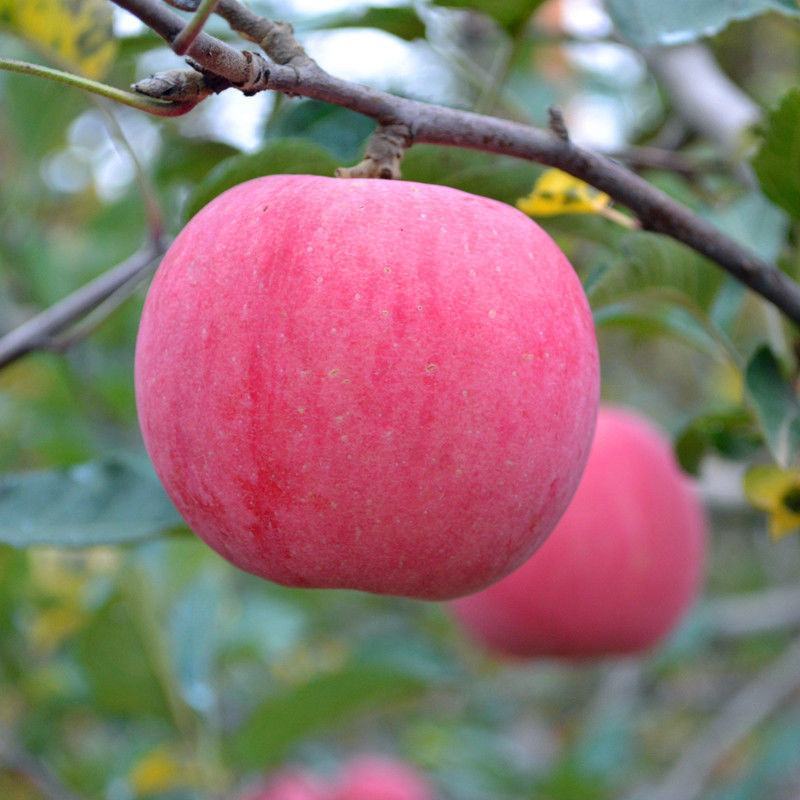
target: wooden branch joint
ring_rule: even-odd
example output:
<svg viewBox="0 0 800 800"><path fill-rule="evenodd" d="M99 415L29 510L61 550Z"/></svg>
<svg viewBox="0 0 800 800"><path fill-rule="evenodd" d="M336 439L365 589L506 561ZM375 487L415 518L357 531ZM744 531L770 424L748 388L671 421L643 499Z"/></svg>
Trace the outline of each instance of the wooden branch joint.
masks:
<svg viewBox="0 0 800 800"><path fill-rule="evenodd" d="M371 137L367 146L364 159L353 167L341 167L337 169L335 175L340 178L366 178L399 179L401 175L400 165L405 152L412 144L412 136L409 126L404 123L380 124Z"/></svg>

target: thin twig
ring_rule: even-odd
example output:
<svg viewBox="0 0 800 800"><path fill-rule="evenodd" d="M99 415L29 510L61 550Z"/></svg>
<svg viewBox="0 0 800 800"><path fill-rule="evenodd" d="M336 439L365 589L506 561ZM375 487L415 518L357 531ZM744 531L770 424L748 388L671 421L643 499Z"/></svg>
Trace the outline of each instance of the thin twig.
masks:
<svg viewBox="0 0 800 800"><path fill-rule="evenodd" d="M217 6L218 0L202 0L198 6L194 15L181 32L175 39L172 46L175 53L182 56L186 53L197 36L202 30L208 19Z"/></svg>
<svg viewBox="0 0 800 800"><path fill-rule="evenodd" d="M503 93L503 89L514 65L520 56L527 40L526 35L529 29L528 20L518 26L509 43L504 48L499 48L495 58L495 64L499 59L499 64L489 71L488 79L483 85L473 108L476 112L490 114L494 113L497 102Z"/></svg>
<svg viewBox="0 0 800 800"><path fill-rule="evenodd" d="M124 303L149 276L150 268L137 274L129 281L123 284L94 308L62 334L54 334L42 348L54 352L62 353L92 335L109 316ZM152 262L152 267L156 267L156 262Z"/></svg>
<svg viewBox="0 0 800 800"><path fill-rule="evenodd" d="M561 141L569 143L570 137L562 111L556 106L552 106L548 108L548 122L551 130Z"/></svg>
<svg viewBox="0 0 800 800"><path fill-rule="evenodd" d="M681 152L652 146L630 146L621 150L606 152L607 156L624 163L633 170L652 169L673 172L690 179L706 173L725 173L729 171L730 167L729 163L720 158L693 158Z"/></svg>
<svg viewBox="0 0 800 800"><path fill-rule="evenodd" d="M777 659L738 692L685 750L680 759L657 786L648 787L631 795L631 800L695 800L700 797L706 784L721 758L755 729L758 724L778 710L800 687L800 640L797 640Z"/></svg>
<svg viewBox="0 0 800 800"><path fill-rule="evenodd" d="M455 71L460 79L466 82L470 88L478 92L479 97L473 110L479 113L497 113L505 118L510 119L523 123L529 123L531 119L530 114L511 98L502 92L494 99L494 107L491 112L478 106L480 96L488 91L493 79L464 53L461 48L448 44L444 46L430 39L428 43L433 53L445 61L447 66Z"/></svg>
<svg viewBox="0 0 800 800"><path fill-rule="evenodd" d="M163 238L165 228L163 211L161 207L155 187L131 143L126 135L114 110L105 103L98 101L98 105L106 119L112 143L126 152L133 164L138 188L144 207L150 237L153 242L158 242Z"/></svg>
<svg viewBox="0 0 800 800"><path fill-rule="evenodd" d="M112 268L55 304L0 338L0 369L33 350L48 349L54 338L63 333L124 286L135 287L137 277L146 275L148 270L165 252L167 243L163 240L159 242L149 242L125 261Z"/></svg>
<svg viewBox="0 0 800 800"><path fill-rule="evenodd" d="M693 43L676 47L656 48L647 54L648 64L665 87L676 110L690 126L711 141L717 143L728 157L741 155L742 133L760 119L761 113L758 105L727 77L719 66L710 50L702 44Z"/></svg>
<svg viewBox="0 0 800 800"><path fill-rule="evenodd" d="M0 70L9 71L43 78L84 90L153 115L170 117L184 114L193 109L195 103L175 103L155 98L148 98L142 94L125 91L78 75L39 65L12 59L0 58Z"/></svg>
<svg viewBox="0 0 800 800"><path fill-rule="evenodd" d="M322 71L318 66L306 53L294 36L292 26L286 22L274 21L257 15L237 0L219 0L218 14L224 18L232 29L246 38L262 47L266 53L276 64L312 67L318 71Z"/></svg>
<svg viewBox="0 0 800 800"><path fill-rule="evenodd" d="M698 42L681 46L656 48L646 54L649 65L666 90L677 112L690 127L718 146L726 157L733 162L733 172L744 184L752 188L758 185L752 167L744 160L746 131L761 119L761 111L758 105L724 73L709 48Z"/></svg>
<svg viewBox="0 0 800 800"><path fill-rule="evenodd" d="M635 213L644 229L673 237L722 266L727 272L781 309L791 319L800 324L800 287L791 278L652 185L614 161L559 138L551 132L513 122L402 98L330 76L305 55L286 30L256 15L234 0L221 0L216 10L238 31L256 41L260 41L271 57L239 51L202 31L188 52L203 69L248 93L271 90L309 97L352 109L385 125L398 124L407 125L412 141L467 148L505 154L556 167L600 189ZM165 6L152 0L113 0L119 6L128 10L168 41L172 43L183 28L183 20Z"/></svg>

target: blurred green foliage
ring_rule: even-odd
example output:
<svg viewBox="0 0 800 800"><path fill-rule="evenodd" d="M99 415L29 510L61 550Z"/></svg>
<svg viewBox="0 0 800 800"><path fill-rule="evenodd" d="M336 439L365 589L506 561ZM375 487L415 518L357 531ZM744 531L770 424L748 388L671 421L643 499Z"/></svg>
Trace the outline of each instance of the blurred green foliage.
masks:
<svg viewBox="0 0 800 800"><path fill-rule="evenodd" d="M664 3L659 0L609 0L609 12L622 35L638 46L647 47L659 44L680 44L719 32L733 20L746 19L770 11L779 11L785 14L798 15L800 11L792 0L739 0L735 3L715 0L696 0L690 3Z"/></svg>
<svg viewBox="0 0 800 800"><path fill-rule="evenodd" d="M753 161L754 167L758 175L764 193L775 203L782 207L794 217L800 216L800 147L798 141L800 126L800 90L794 88L782 98L779 106L769 116L762 144Z"/></svg>

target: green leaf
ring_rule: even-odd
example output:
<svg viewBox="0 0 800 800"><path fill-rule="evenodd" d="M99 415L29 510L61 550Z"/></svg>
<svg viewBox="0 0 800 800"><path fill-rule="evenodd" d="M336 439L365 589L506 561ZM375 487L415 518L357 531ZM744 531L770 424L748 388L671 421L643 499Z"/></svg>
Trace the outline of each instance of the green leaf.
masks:
<svg viewBox="0 0 800 800"><path fill-rule="evenodd" d="M348 109L319 101L303 99L290 101L282 100L276 112L270 117L266 133L270 140L286 138L302 138L315 142L344 163L357 161L361 156L366 141L376 126L373 120Z"/></svg>
<svg viewBox="0 0 800 800"><path fill-rule="evenodd" d="M745 373L745 387L759 423L764 433L767 444L778 464L786 468L794 461L800 445L800 404L794 390L783 374L778 360L768 346L764 345L757 349L747 366Z"/></svg>
<svg viewBox="0 0 800 800"><path fill-rule="evenodd" d="M670 335L685 342L699 351L712 355L718 355L721 349L721 345L699 318L684 307L668 302L654 302L647 298L635 298L629 300L612 303L594 309L593 315L596 326L624 327L644 335Z"/></svg>
<svg viewBox="0 0 800 800"><path fill-rule="evenodd" d="M687 42L715 34L733 21L745 19L770 11L778 11L792 15L800 15L800 9L793 0L692 0L685 2L665 2L661 0L607 0L606 7L619 33L635 46L644 48L659 45L673 45Z"/></svg>
<svg viewBox="0 0 800 800"><path fill-rule="evenodd" d="M542 4L545 0L436 0L435 5L445 6L453 8L469 9L483 13L493 18L498 24L510 30L515 30L527 21L534 11Z"/></svg>
<svg viewBox="0 0 800 800"><path fill-rule="evenodd" d="M196 184L203 180L216 165L223 161L241 155L236 148L223 143L179 136L169 129L164 129L164 151L169 154L167 158L159 159L154 176L160 186L171 184Z"/></svg>
<svg viewBox="0 0 800 800"><path fill-rule="evenodd" d="M780 254L785 242L789 221L785 213L758 191L752 191L723 207L714 210L708 217L716 226L745 246L750 248L767 261L774 262ZM797 166L800 170L800 160Z"/></svg>
<svg viewBox="0 0 800 800"><path fill-rule="evenodd" d="M424 24L413 8L406 6L390 7L372 7L357 13L349 13L341 15L337 15L323 27L368 27L382 30L409 41L420 38L424 38L426 31Z"/></svg>
<svg viewBox="0 0 800 800"><path fill-rule="evenodd" d="M3 644L7 643L7 630L12 627L14 614L19 595L23 593L28 584L29 578L27 553L7 547L0 546L0 633L0 640L5 640Z"/></svg>
<svg viewBox="0 0 800 800"><path fill-rule="evenodd" d="M0 477L0 541L18 547L45 545L64 547L84 547L102 544L117 544L145 539L184 524L145 459L109 458L104 460L77 465L68 469L10 474Z"/></svg>
<svg viewBox="0 0 800 800"><path fill-rule="evenodd" d="M317 678L283 695L268 699L257 708L246 724L229 739L229 755L239 768L261 768L279 761L290 747L310 734L332 725L340 725L345 718L354 716L363 710L407 699L421 693L425 683L415 675L395 669L359 665Z"/></svg>
<svg viewBox="0 0 800 800"><path fill-rule="evenodd" d="M85 92L66 91L62 85L50 81L33 79L28 76L4 73L0 87L0 97L2 102L4 126L19 152L34 161L65 143L67 130L71 121L88 106L90 102ZM23 48L15 42L11 52L4 50L3 55L28 60L35 59L35 53ZM34 187L21 186L17 189L31 191L40 180L33 176L37 173L31 167L28 180ZM47 109L47 124L42 124L42 109Z"/></svg>
<svg viewBox="0 0 800 800"><path fill-rule="evenodd" d="M709 320L713 326L729 335L743 305L747 292L746 287L738 281L730 277L726 277L709 311Z"/></svg>
<svg viewBox="0 0 800 800"><path fill-rule="evenodd" d="M551 769L551 771L538 782L536 796L553 800L605 800L612 797L612 793L606 785L605 776L588 770L585 764L568 755Z"/></svg>
<svg viewBox="0 0 800 800"><path fill-rule="evenodd" d="M488 197L513 205L520 196L527 195L541 171L540 167L504 156L432 145L416 145L408 151L401 166L403 178L407 180L445 185Z"/></svg>
<svg viewBox="0 0 800 800"><path fill-rule="evenodd" d="M616 244L613 268L609 269L593 289L592 302L596 305L616 302L623 298L656 289L673 292L699 309L705 310L710 307L722 282L722 273L703 257L674 241L653 233L637 231L623 236Z"/></svg>
<svg viewBox="0 0 800 800"><path fill-rule="evenodd" d="M282 139L269 142L263 149L256 153L232 157L218 164L200 184L190 198L186 211L186 219L190 218L215 197L230 188L248 180L271 174L306 174L331 176L338 165L330 153L311 142L300 139Z"/></svg>
<svg viewBox="0 0 800 800"><path fill-rule="evenodd" d="M94 698L95 707L103 713L137 716L147 714L166 716L168 704L139 635L129 606L122 598L114 597L94 615L89 625L80 633L78 640L78 655Z"/></svg>
<svg viewBox="0 0 800 800"><path fill-rule="evenodd" d="M764 131L764 138L752 162L764 193L774 202L789 212L792 217L800 219L800 89L794 88L784 95L778 107L769 114Z"/></svg>
<svg viewBox="0 0 800 800"><path fill-rule="evenodd" d="M703 213L713 224L746 247L750 248L766 261L775 262L784 248L789 225L788 217L783 211L768 200L761 192L754 190L744 194L733 201ZM703 305L708 312L709 322L713 327L730 335L747 295L746 287L732 278L716 276L712 281L716 288L712 303Z"/></svg>
<svg viewBox="0 0 800 800"><path fill-rule="evenodd" d="M761 438L750 413L745 409L737 406L710 411L694 418L681 430L676 439L674 447L677 458L681 466L686 472L696 475L706 454L711 452L728 459L742 459L752 454L761 445Z"/></svg>
<svg viewBox="0 0 800 800"><path fill-rule="evenodd" d="M706 453L709 448L707 440L702 433L690 425L679 435L674 444L675 455L681 468L689 474L697 476Z"/></svg>

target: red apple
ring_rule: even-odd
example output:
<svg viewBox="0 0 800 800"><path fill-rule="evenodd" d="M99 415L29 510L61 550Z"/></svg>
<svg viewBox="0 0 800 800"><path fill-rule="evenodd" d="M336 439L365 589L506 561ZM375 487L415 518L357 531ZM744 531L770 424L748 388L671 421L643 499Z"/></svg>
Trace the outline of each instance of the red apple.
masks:
<svg viewBox="0 0 800 800"><path fill-rule="evenodd" d="M245 794L242 800L331 800L328 792L314 776L302 770L292 770L283 771L268 779L264 785Z"/></svg>
<svg viewBox="0 0 800 800"><path fill-rule="evenodd" d="M344 768L332 792L331 800L433 800L434 794L428 782L409 765L401 761L381 756L364 755L354 759Z"/></svg>
<svg viewBox="0 0 800 800"><path fill-rule="evenodd" d="M165 488L192 529L219 553L243 569L289 586L349 588L429 599L451 598L482 588L522 563L550 532L571 498L588 454L597 407L598 367L593 323L580 283L561 251L537 225L512 207L445 187L393 181L344 180L282 174L244 183L216 198L183 229L164 258L147 297L137 343L135 378L138 411L145 444Z"/></svg>
<svg viewBox="0 0 800 800"><path fill-rule="evenodd" d="M673 629L696 596L701 579L705 545L705 522L702 507L688 480L679 470L667 439L647 421L632 412L601 407L593 447L582 480L566 513L542 548L519 569L486 590L452 603L455 615L475 640L497 653L522 657L543 656L586 657L639 652L654 645Z"/></svg>

